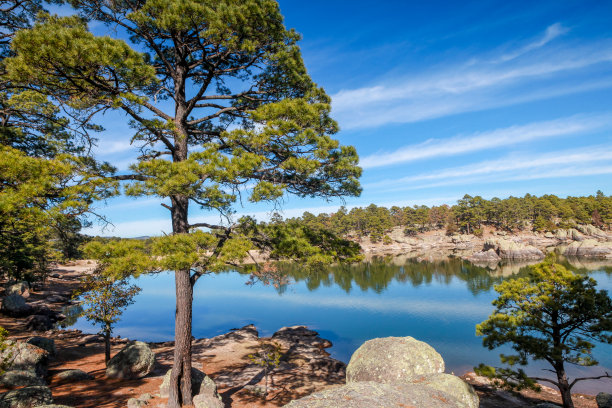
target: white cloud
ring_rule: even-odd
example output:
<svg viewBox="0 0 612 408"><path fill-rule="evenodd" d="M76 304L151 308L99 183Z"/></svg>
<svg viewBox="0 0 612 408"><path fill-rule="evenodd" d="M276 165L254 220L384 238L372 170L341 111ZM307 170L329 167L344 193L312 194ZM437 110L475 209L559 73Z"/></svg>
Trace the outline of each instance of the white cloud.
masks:
<svg viewBox="0 0 612 408"><path fill-rule="evenodd" d="M547 27L547 28L542 36L538 40L534 41L519 49L509 53L503 55L497 60L500 62L508 61L516 58L531 51L535 50L542 47L546 45L558 37L568 32L570 30L559 23L556 23Z"/></svg>
<svg viewBox="0 0 612 408"><path fill-rule="evenodd" d="M456 185L467 185L479 183L553 178L576 177L594 175L612 174L612 167L608 164L612 158L612 149L608 146L595 146L583 149L559 151L538 155L510 155L500 159L481 162L464 166L456 167L433 172L423 173L392 180L385 180L364 186L368 189L381 189L385 191L397 191Z"/></svg>
<svg viewBox="0 0 612 408"><path fill-rule="evenodd" d="M463 136L459 135L448 139L431 139L423 143L412 145L408 145L389 153L378 153L362 158L359 164L364 168L370 168L379 167L429 158L458 155L470 152L500 147L546 138L570 135L594 130L612 122L612 114L597 116L575 116L548 121L532 123L525 125L505 128Z"/></svg>
<svg viewBox="0 0 612 408"><path fill-rule="evenodd" d="M128 151L134 148L130 141L120 140L109 141L101 140L98 144L96 151L100 154L110 154Z"/></svg>
<svg viewBox="0 0 612 408"><path fill-rule="evenodd" d="M605 41L587 46L577 46L549 50L544 46L566 30L560 25L552 25L542 39L526 46L531 52L525 51L525 47L515 51L511 59L508 53L505 58L496 62L480 61L476 63L462 61L445 64L445 68L433 73L416 73L410 77L396 78L375 85L341 91L332 96L334 115L344 129L372 127L392 123L408 123L460 113L495 108L558 95L574 93L594 88L593 82L601 82L597 76L582 75L582 71L612 62L612 43ZM572 80L566 83L568 73L572 74ZM555 85L550 89L551 80Z"/></svg>

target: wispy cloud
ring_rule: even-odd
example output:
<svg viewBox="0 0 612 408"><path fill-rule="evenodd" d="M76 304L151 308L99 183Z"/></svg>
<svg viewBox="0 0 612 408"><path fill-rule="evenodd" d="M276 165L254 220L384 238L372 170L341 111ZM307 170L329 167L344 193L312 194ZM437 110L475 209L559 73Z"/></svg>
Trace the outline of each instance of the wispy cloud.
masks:
<svg viewBox="0 0 612 408"><path fill-rule="evenodd" d="M612 113L598 116L575 116L548 121L532 123L520 126L515 126L467 135L460 135L446 139L431 139L423 143L404 146L392 152L374 154L360 159L360 165L364 168L372 168L425 159L463 154L488 149L508 146L540 139L578 134L588 132L612 123Z"/></svg>
<svg viewBox="0 0 612 408"><path fill-rule="evenodd" d="M559 24L549 27L541 39L499 57L495 60L480 58L474 61L456 61L445 64L445 68L433 73L415 73L411 76L397 77L375 85L341 91L332 96L334 113L344 129L379 126L390 123L408 123L460 113L500 107L542 98L552 95L569 94L591 89L595 80L593 76L581 72L605 63L608 70L612 59L612 42L607 40L588 45L547 49L546 45L568 30ZM573 81L564 81L566 73L572 73ZM551 81L555 83L555 92L548 90Z"/></svg>
<svg viewBox="0 0 612 408"><path fill-rule="evenodd" d="M101 140L98 144L96 151L101 154L109 154L129 151L135 147L128 141L119 140L117 141L109 141Z"/></svg>
<svg viewBox="0 0 612 408"><path fill-rule="evenodd" d="M570 28L564 27L561 23L556 23L547 27L547 28L542 36L538 39L518 49L503 55L496 61L501 62L508 61L516 58L531 51L538 49L546 45L558 37L568 32Z"/></svg>
<svg viewBox="0 0 612 408"><path fill-rule="evenodd" d="M442 170L394 179L390 179L366 185L365 189L381 189L385 191L397 191L455 185L468 185L478 183L524 180L588 176L593 175L612 174L612 167L609 163L612 158L612 148L608 145L605 146L595 146L578 150L566 150L537 155L522 155L514 154L499 159L486 161Z"/></svg>

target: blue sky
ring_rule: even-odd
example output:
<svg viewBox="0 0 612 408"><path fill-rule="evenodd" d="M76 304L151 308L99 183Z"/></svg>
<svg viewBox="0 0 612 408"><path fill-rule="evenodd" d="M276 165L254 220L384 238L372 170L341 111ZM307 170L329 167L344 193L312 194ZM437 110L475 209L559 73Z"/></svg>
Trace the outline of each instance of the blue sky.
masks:
<svg viewBox="0 0 612 408"><path fill-rule="evenodd" d="M376 3L361 1L279 1L287 25L302 33L302 54L312 78L333 97L333 115L340 123L339 141L356 146L364 171L361 181L363 189L362 197L332 201L286 198L281 205L283 216L298 216L304 211L331 212L343 204L350 207L375 203L381 205L452 204L466 193L486 197L532 194L589 195L599 190L612 195L612 1L540 1L536 2L468 1L387 1ZM112 198L97 209L115 224L103 231L96 224L87 233L129 237L170 232L169 215L157 199ZM109 115L100 121L106 128L98 147L99 156L124 169L137 154L129 144L130 130L122 116ZM236 212L266 218L271 206L247 204ZM192 208L193 219L216 221L218 216ZM100 34L104 27L91 27Z"/></svg>

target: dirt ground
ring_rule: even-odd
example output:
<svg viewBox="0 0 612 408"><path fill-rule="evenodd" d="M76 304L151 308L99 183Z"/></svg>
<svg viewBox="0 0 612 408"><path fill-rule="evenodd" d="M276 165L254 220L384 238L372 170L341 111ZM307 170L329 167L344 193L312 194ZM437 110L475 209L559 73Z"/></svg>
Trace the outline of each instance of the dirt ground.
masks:
<svg viewBox="0 0 612 408"><path fill-rule="evenodd" d="M58 354L49 364L48 381L55 403L82 408L122 408L127 406L127 400L149 392L154 397L149 403L151 407L164 406L166 401L158 395L163 376L172 365L172 342L150 344L156 355L155 371L143 379L135 380L106 379L105 375L104 348L98 337L82 333L76 330L53 330L41 333L25 331L24 318L10 318L0 314L0 325L7 329L12 339L25 340L34 334L55 339ZM215 380L226 407L239 408L272 407L282 406L290 401L342 383L344 379L325 370L308 367L308 361L298 359L281 366L271 374L270 391L265 399L260 395L264 384L263 371L249 360L248 355L257 349L266 339L245 335L239 331L210 339L195 340L193 347L193 366L203 371ZM93 269L93 264L83 261L64 266L57 266L54 272L57 277L48 279L43 285L34 286L27 302L34 305L45 305L60 312L66 301L48 302L53 295L68 296L79 287L80 277ZM495 390L488 386L484 380L471 372L462 377L474 386L480 397L482 408L532 406L545 401L561 404L558 392L547 387L540 393L525 391L519 395ZM72 383L60 383L55 375L65 369L80 369L92 375L94 380ZM574 398L576 408L597 408L594 396L576 394ZM124 347L128 339L113 339L112 355Z"/></svg>

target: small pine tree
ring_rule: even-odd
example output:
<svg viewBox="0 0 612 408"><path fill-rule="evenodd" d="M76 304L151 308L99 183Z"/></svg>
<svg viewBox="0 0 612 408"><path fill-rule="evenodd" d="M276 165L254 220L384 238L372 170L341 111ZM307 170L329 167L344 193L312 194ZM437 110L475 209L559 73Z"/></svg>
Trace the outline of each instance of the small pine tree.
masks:
<svg viewBox="0 0 612 408"><path fill-rule="evenodd" d="M104 275L99 268L91 275L87 275L83 280L83 289L80 293L84 302L82 315L88 320L101 327L100 333L104 335L105 343L105 361L106 365L110 359L110 340L113 329L113 325L119 320L123 310L128 306L134 302L135 295L139 293L141 289L135 285L130 285L126 279L116 279Z"/></svg>
<svg viewBox="0 0 612 408"><path fill-rule="evenodd" d="M276 343L265 343L257 353L249 354L248 357L253 363L264 368L265 385L264 392L264 399L268 394L268 380L269 372L280 365L280 359L282 355L280 345Z"/></svg>

